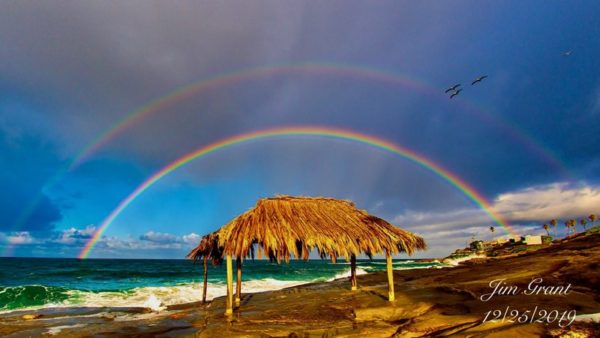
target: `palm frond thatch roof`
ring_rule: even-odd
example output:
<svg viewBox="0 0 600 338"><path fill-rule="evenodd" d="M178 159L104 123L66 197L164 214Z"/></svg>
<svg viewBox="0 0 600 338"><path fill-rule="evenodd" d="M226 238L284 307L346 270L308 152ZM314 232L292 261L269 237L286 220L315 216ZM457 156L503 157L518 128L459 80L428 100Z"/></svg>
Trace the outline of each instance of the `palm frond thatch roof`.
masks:
<svg viewBox="0 0 600 338"><path fill-rule="evenodd" d="M190 251L186 257L193 260L201 260L205 258L210 259L213 263L213 265L217 265L222 262L223 254L222 250L223 248L219 246L218 241L218 235L215 231L209 234L202 237L200 241L199 245Z"/></svg>
<svg viewBox="0 0 600 338"><path fill-rule="evenodd" d="M398 228L378 217L370 215L366 211L356 208L353 202L321 197L306 197L279 196L259 200L254 208L240 215L215 232L219 247L223 249L223 255L230 254L239 257L254 256L254 243L257 247L259 257L263 255L279 262L283 259L288 262L292 254L297 258L308 259L310 250L316 249L323 258L328 256L335 261L337 257L343 257L347 260L353 255L364 253L369 256L381 253L397 254L403 252L410 254L417 250L426 250L425 241L420 237L409 232Z"/></svg>

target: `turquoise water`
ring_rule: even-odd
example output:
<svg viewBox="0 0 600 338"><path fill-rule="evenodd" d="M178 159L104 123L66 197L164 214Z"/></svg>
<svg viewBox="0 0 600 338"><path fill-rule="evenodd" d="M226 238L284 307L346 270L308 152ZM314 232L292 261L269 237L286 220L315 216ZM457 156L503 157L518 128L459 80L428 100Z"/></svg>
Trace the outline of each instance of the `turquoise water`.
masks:
<svg viewBox="0 0 600 338"><path fill-rule="evenodd" d="M0 258L0 311L55 306L138 306L155 307L199 300L201 293L202 265L186 260L137 260L93 259L87 260L63 259ZM346 276L349 272L349 264L345 262L333 263L324 260L292 261L280 265L262 260L244 262L243 271L244 291L249 292L272 290L313 281L325 281ZM208 294L209 298L225 295L225 266L209 266L208 279L209 283ZM376 271L385 270L385 261L364 261L358 260L357 267L359 274ZM439 265L438 263L397 260L394 264L394 269L424 268Z"/></svg>

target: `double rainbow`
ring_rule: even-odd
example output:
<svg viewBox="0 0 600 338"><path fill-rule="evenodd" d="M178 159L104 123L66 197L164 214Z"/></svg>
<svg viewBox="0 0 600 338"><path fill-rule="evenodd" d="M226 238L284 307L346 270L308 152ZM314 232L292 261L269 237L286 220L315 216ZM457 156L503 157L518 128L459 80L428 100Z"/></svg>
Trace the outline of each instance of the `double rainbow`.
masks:
<svg viewBox="0 0 600 338"><path fill-rule="evenodd" d="M318 76L345 76L377 82L392 86L400 86L439 100L447 101L447 97L441 93L440 89L403 75L384 70L362 65L304 62L305 63L269 65L236 70L232 72L220 73L180 87L162 96L156 98L123 116L120 120L98 135L74 157L71 163L66 165L64 169L58 171L45 185L46 190L50 189L63 179L67 173L74 170L100 150L105 145L113 141L120 135L148 117L165 109L194 96L215 89L263 78L294 74ZM543 144L539 142L511 122L486 110L476 106L464 100L458 100L451 103L461 106L461 110L486 123L493 125L506 135L506 139L517 142L546 162L564 177L569 179L573 177L568 168L561 159ZM11 228L16 232L26 223L44 195L40 192L23 210Z"/></svg>

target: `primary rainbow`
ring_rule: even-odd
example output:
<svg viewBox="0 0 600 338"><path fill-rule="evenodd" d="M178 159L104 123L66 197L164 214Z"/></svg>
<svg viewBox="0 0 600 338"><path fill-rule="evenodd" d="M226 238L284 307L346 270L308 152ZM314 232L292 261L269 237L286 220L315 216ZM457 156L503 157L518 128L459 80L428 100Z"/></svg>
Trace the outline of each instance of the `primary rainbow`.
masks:
<svg viewBox="0 0 600 338"><path fill-rule="evenodd" d="M380 138L348 130L314 126L297 126L295 127L281 127L250 132L232 136L202 147L179 158L155 173L140 185L123 200L117 206L103 221L94 235L86 244L78 256L81 259L86 259L103 234L119 215L140 195L166 175L194 160L223 149L249 141L276 137L297 136L318 136L351 141L368 145L398 155L415 163L428 170L444 180L463 193L479 207L488 214L493 221L504 229L511 235L516 234L508 223L491 205L482 194L478 192L466 182L451 172L416 152Z"/></svg>

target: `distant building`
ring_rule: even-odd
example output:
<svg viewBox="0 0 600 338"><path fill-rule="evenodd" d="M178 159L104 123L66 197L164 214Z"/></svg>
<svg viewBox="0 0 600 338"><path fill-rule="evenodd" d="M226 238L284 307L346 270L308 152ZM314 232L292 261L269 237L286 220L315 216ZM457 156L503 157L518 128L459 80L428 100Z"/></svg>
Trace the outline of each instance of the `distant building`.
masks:
<svg viewBox="0 0 600 338"><path fill-rule="evenodd" d="M530 245L541 245L542 243L542 236L538 235L527 235L524 240L525 244Z"/></svg>

